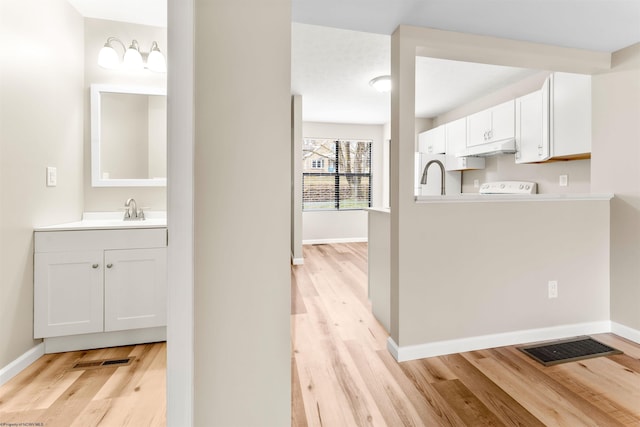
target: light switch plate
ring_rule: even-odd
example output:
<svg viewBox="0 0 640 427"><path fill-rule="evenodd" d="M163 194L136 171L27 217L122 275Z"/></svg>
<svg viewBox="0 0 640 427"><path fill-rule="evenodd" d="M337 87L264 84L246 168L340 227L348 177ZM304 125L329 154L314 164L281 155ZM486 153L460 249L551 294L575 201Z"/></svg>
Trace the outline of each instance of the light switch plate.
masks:
<svg viewBox="0 0 640 427"><path fill-rule="evenodd" d="M559 178L559 186L564 187L568 186L568 175L560 175Z"/></svg>
<svg viewBox="0 0 640 427"><path fill-rule="evenodd" d="M46 170L46 185L49 187L55 187L57 184L57 168L55 167L47 167Z"/></svg>

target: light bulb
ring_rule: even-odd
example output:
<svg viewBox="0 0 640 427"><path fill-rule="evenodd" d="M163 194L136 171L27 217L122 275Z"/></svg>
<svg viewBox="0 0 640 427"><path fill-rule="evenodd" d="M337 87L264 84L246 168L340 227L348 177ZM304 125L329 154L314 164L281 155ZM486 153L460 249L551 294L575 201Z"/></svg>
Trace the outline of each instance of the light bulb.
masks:
<svg viewBox="0 0 640 427"><path fill-rule="evenodd" d="M120 61L117 53L113 47L107 42L101 49L99 53L98 60L98 65L103 68L112 69L116 68L119 64Z"/></svg>
<svg viewBox="0 0 640 427"><path fill-rule="evenodd" d="M123 62L126 68L133 70L137 70L142 69L144 65L143 62L142 57L140 53L138 48L138 44L136 40L133 40L131 44L125 53Z"/></svg>
<svg viewBox="0 0 640 427"><path fill-rule="evenodd" d="M167 71L166 65L166 61L164 56L161 52L158 47L157 42L154 41L152 45L151 50L147 58L147 68L152 71L159 72L163 73Z"/></svg>
<svg viewBox="0 0 640 427"><path fill-rule="evenodd" d="M391 89L391 77L389 76L380 76L373 79L369 82L370 85L380 92L389 92Z"/></svg>

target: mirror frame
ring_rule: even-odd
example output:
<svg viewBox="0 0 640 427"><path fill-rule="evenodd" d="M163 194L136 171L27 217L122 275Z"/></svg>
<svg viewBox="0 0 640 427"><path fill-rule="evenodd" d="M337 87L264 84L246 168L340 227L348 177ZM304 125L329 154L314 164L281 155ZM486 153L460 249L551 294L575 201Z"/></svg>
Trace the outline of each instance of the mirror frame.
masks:
<svg viewBox="0 0 640 427"><path fill-rule="evenodd" d="M102 179L100 169L100 151L101 129L101 93L108 93L138 94L145 95L167 95L166 89L155 87L133 86L102 84L92 84L90 88L91 139L91 174L93 187L166 187L167 182L167 178L143 179Z"/></svg>

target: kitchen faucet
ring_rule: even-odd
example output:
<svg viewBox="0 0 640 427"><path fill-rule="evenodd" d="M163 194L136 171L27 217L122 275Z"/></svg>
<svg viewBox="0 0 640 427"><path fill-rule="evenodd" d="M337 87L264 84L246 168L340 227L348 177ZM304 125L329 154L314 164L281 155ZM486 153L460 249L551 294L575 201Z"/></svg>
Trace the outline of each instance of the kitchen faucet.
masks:
<svg viewBox="0 0 640 427"><path fill-rule="evenodd" d="M125 221L130 220L144 220L145 218L143 210L138 211L137 204L134 198L130 198L125 202L126 211L125 209L124 219Z"/></svg>
<svg viewBox="0 0 640 427"><path fill-rule="evenodd" d="M427 180L428 170L431 165L431 164L435 163L440 167L441 175L441 195L445 195L445 170L444 166L442 162L434 159L435 160L430 160L426 165L423 172L421 180L421 184L427 184Z"/></svg>

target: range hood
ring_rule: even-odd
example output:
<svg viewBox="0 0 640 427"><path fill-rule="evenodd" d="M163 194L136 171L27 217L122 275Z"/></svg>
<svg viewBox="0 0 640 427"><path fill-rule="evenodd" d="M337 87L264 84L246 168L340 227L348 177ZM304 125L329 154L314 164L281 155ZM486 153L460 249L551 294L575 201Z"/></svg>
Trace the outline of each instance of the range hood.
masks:
<svg viewBox="0 0 640 427"><path fill-rule="evenodd" d="M456 153L456 157L467 157L471 156L480 157L484 157L502 154L510 154L516 152L515 138L504 139L504 140L467 147L463 152Z"/></svg>

